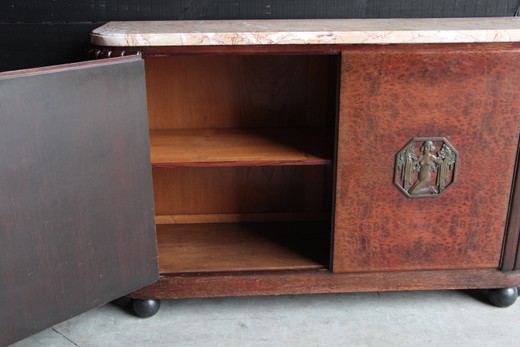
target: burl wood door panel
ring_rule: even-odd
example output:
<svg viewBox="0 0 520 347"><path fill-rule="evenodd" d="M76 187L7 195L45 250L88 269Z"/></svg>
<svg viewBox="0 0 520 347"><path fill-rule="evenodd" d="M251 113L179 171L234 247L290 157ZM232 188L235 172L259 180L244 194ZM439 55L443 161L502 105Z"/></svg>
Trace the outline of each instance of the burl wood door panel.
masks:
<svg viewBox="0 0 520 347"><path fill-rule="evenodd" d="M66 66L0 74L0 345L5 345L149 284L158 278L158 273L152 191L143 61L135 58L119 58L112 61L74 64Z"/></svg>
<svg viewBox="0 0 520 347"><path fill-rule="evenodd" d="M335 217L333 272L348 272L429 269L498 268L500 260L519 136L520 112L520 45L441 45L370 47L356 47L342 52L337 183ZM445 138L458 151L456 180L441 194L425 197L408 197L393 183L397 154L412 138ZM430 165L431 175L439 175L440 165ZM439 142L433 142L438 147L430 153L440 158ZM418 150L426 140L416 143L417 157L422 153ZM411 184L418 179L415 172ZM431 186L436 186L432 177Z"/></svg>

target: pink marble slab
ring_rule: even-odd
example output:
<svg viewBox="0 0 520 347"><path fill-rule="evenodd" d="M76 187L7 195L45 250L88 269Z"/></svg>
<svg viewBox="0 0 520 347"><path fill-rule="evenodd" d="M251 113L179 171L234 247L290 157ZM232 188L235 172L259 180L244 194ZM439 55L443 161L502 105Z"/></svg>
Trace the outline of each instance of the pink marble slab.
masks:
<svg viewBox="0 0 520 347"><path fill-rule="evenodd" d="M201 46L224 45L275 45L298 44L383 44L406 43L455 43L488 42L520 42L520 19L516 17L501 17L497 18L388 19L325 19L289 20L248 20L196 21L144 21L110 22L94 30L91 35L91 43L103 46Z"/></svg>

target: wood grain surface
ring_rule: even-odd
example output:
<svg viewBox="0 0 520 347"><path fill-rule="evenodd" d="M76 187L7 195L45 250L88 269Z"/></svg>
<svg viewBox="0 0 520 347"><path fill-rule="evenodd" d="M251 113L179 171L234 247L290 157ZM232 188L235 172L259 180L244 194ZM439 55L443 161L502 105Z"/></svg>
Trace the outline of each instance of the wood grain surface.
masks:
<svg viewBox="0 0 520 347"><path fill-rule="evenodd" d="M313 212L328 212L333 198L329 187L331 183L326 181L328 167L322 166L263 166L261 167L211 167L207 168L191 167L168 169L153 169L153 179L156 215L196 215L219 214Z"/></svg>
<svg viewBox="0 0 520 347"><path fill-rule="evenodd" d="M280 222L276 223L236 223L161 225L157 227L160 273L190 273L244 271L295 270L324 268L328 265L331 224L326 222L315 222L295 223Z"/></svg>
<svg viewBox="0 0 520 347"><path fill-rule="evenodd" d="M518 286L520 282L520 272L516 271L507 273L491 269L479 270L443 270L421 271L402 271L359 273L338 273L332 274L326 270L281 272L273 273L255 273L188 275L162 275L159 281L130 295L136 298L155 298L159 299L178 298L267 295L307 294L385 291L416 290L441 290L454 289L501 288Z"/></svg>
<svg viewBox="0 0 520 347"><path fill-rule="evenodd" d="M152 166L165 168L184 167L237 166L282 166L293 165L324 165L331 164L334 153L334 137L322 130L294 128L276 129L260 129L184 129L154 130L150 131L151 155Z"/></svg>
<svg viewBox="0 0 520 347"><path fill-rule="evenodd" d="M366 47L343 50L341 91L333 269L337 272L443 269L497 268L500 261L520 128L520 90L517 86L520 75L520 45L445 45ZM434 198L409 199L392 184L396 153L413 137L445 137L460 152L458 180L446 193Z"/></svg>
<svg viewBox="0 0 520 347"><path fill-rule="evenodd" d="M151 129L243 128L274 127L324 127L330 119L328 99L330 93L335 93L335 88L330 89L329 62L333 57L322 55L272 55L266 56L244 55L179 55L164 57L145 57L148 98L149 124Z"/></svg>
<svg viewBox="0 0 520 347"><path fill-rule="evenodd" d="M158 277L155 227L153 221L153 203L143 70L143 62L139 59L124 58L105 62L79 64L51 69L23 71L17 74L0 75L0 245L0 345L6 345L94 307L104 304L154 281Z"/></svg>
<svg viewBox="0 0 520 347"><path fill-rule="evenodd" d="M155 224L183 224L206 223L229 223L252 222L279 222L302 221L320 221L331 220L331 215L330 211L316 212L308 211L310 212L275 212L253 213L225 213L203 214L182 214L160 215L155 215Z"/></svg>

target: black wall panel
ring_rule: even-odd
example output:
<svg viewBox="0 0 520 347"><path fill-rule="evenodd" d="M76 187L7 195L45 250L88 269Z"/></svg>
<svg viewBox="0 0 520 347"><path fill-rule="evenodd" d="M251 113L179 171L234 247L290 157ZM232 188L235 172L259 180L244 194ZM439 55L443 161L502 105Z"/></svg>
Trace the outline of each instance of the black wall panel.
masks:
<svg viewBox="0 0 520 347"><path fill-rule="evenodd" d="M34 67L53 65L70 62L74 62L83 60L85 56L84 52L89 43L89 32L104 23L98 23L45 24L0 24L0 71L6 71Z"/></svg>
<svg viewBox="0 0 520 347"><path fill-rule="evenodd" d="M63 63L81 60L84 47L88 44L88 35L91 30L107 21L118 20L175 20L242 19L315 18L376 18L453 17L472 17L513 16L520 4L520 0L274 0L85 0L0 0L0 71L14 69Z"/></svg>

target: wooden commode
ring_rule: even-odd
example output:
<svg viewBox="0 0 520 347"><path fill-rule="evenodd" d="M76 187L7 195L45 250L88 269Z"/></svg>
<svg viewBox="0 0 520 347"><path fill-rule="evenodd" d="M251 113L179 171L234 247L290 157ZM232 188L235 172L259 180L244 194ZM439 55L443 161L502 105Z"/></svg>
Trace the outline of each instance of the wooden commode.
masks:
<svg viewBox="0 0 520 347"><path fill-rule="evenodd" d="M520 20L515 18L468 18L464 19L301 20L111 22L93 31L89 56L97 60L57 70L82 72L81 77L66 77L86 100L87 109L65 119L99 117L91 129L77 121L77 135L59 145L77 143L76 159L89 183L83 189L100 191L82 198L105 212L82 214L80 208L69 211L67 216L48 218L35 206L40 223L59 223L55 235L65 235L70 228L98 229L99 237L81 236L89 274L81 278L95 284L104 265L121 275L108 283L109 295L99 286L99 298L77 307L76 313L128 293L139 316L146 317L158 312L160 299L227 296L440 289L489 289L491 303L503 307L515 302L520 281L520 192L517 186L520 121ZM0 74L1 87L32 75L49 77L49 69L29 72ZM13 227L0 221L5 237L0 242L13 238ZM56 250L61 265L68 255ZM79 265L77 259L70 263L69 272ZM92 80L101 86L83 87ZM16 112L25 112L21 101ZM82 150L92 154L80 159ZM65 160L58 165L77 165ZM60 79L55 88L67 85ZM56 103L65 103L57 93ZM120 236L110 236L114 227ZM28 149L19 148L21 158Z"/></svg>
<svg viewBox="0 0 520 347"><path fill-rule="evenodd" d="M520 283L514 276L518 225L508 224L512 186L516 163L520 122L520 93L516 83L520 77L520 45L511 42L520 38L520 22L516 19L441 19L435 20L301 20L212 22L112 22L92 32L93 56L108 57L138 53L145 59L155 210L161 278L155 283L131 295L143 299L378 290L512 287Z"/></svg>

